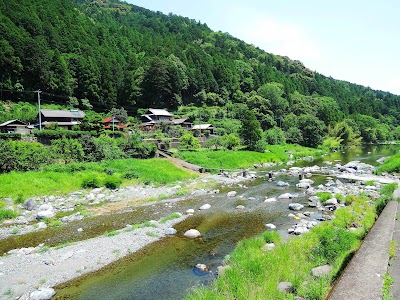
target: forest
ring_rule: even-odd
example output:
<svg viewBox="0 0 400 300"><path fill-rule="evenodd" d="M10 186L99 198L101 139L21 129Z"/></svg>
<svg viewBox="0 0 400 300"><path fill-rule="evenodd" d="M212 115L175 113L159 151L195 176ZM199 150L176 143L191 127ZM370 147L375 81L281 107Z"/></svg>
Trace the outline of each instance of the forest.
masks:
<svg viewBox="0 0 400 300"><path fill-rule="evenodd" d="M135 116L144 108L167 108L183 117L196 117L201 113L203 121L212 122L221 129L221 133L240 133L241 121L246 111L251 111L260 124L266 143L273 144L284 142L315 146L325 143L349 145L362 141L368 143L400 139L400 96L325 76L309 69L299 61L267 52L223 32L215 32L201 22L172 14L167 15L115 0L0 0L0 49L1 91L0 122L15 117L32 123L37 115L23 111L36 100L35 90L43 90L43 102L77 107L102 113L108 112L113 108L124 108L130 116ZM12 114L11 107L17 108Z"/></svg>

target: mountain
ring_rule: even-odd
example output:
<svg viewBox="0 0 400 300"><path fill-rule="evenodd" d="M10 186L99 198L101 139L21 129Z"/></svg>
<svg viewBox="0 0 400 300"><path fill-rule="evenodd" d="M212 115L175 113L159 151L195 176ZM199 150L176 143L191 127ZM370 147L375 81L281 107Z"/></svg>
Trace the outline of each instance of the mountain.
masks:
<svg viewBox="0 0 400 300"><path fill-rule="evenodd" d="M400 123L400 96L324 76L307 68L299 61L265 52L226 33L214 32L204 24L184 17L156 12L115 0L0 0L0 87L4 90L18 90L33 91L39 89L55 95L89 100L95 110L102 111L115 107L124 107L132 113L139 108L156 107L176 108L182 105L224 106L231 103L248 107L254 110L264 129L282 125L283 118L291 113L297 116L304 114L314 115L329 126L356 114L366 115L393 128ZM3 90L2 101L6 98L15 101L35 99L33 93L9 93Z"/></svg>

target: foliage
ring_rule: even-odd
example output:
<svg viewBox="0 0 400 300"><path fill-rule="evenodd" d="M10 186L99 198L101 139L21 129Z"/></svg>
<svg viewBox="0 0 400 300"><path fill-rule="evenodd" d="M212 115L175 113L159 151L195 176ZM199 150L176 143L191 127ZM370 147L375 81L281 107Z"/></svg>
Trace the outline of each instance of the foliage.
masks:
<svg viewBox="0 0 400 300"><path fill-rule="evenodd" d="M244 113L242 120L242 126L240 132L240 137L241 137L243 141L243 145L245 145L246 146L248 150L255 150L257 142L261 140L262 136L262 132L260 124L255 115L253 111L249 110Z"/></svg>
<svg viewBox="0 0 400 300"><path fill-rule="evenodd" d="M400 171L400 153L398 153L385 160L384 163L377 168L376 171L377 174L381 174L384 172L392 173L395 172L399 173Z"/></svg>
<svg viewBox="0 0 400 300"><path fill-rule="evenodd" d="M4 141L0 140L0 149L2 150L0 153L0 173L5 172L9 172L13 170L24 171L33 170L38 169L47 164L51 161L52 155L50 149L38 143L25 142L21 141Z"/></svg>
<svg viewBox="0 0 400 300"><path fill-rule="evenodd" d="M101 184L99 178L94 176L90 176L82 179L81 187L84 188L97 188L101 186Z"/></svg>
<svg viewBox="0 0 400 300"><path fill-rule="evenodd" d="M116 189L121 185L122 181L121 179L115 176L107 176L104 181L105 188L106 187L110 189Z"/></svg>
<svg viewBox="0 0 400 300"><path fill-rule="evenodd" d="M180 145L179 146L180 149L191 150L198 149L201 147L199 139L193 136L193 134L189 131L188 131L179 138Z"/></svg>
<svg viewBox="0 0 400 300"><path fill-rule="evenodd" d="M284 144L286 140L285 137L285 135L282 129L278 127L274 127L264 132L264 139L267 144L271 145L275 145Z"/></svg>

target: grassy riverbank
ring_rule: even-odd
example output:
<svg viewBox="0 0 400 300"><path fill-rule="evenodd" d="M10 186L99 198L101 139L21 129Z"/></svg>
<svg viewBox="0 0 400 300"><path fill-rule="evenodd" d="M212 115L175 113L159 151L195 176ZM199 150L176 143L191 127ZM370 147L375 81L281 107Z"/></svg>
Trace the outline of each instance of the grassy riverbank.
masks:
<svg viewBox="0 0 400 300"><path fill-rule="evenodd" d="M316 157L322 155L322 151L318 149L304 147L297 145L272 145L267 147L267 151L263 153L250 151L214 151L210 150L192 151L183 151L179 152L179 157L184 160L210 169L222 169L229 170L252 167L255 164L259 164L268 162L272 162L276 163L281 162L286 162L290 160L290 153L294 159L303 157L312 156Z"/></svg>
<svg viewBox="0 0 400 300"><path fill-rule="evenodd" d="M348 260L360 245L362 240L373 224L377 215L391 197L395 185L388 185L382 190L383 196L374 203L367 197L346 196L346 207L336 211L333 221L323 223L313 228L310 232L282 243L276 233L266 232L261 236L251 239L242 241L226 261L229 268L208 288L199 288L186 297L191 300L206 299L293 299L296 295L309 299L325 299L332 283L340 274ZM311 269L328 263L333 268L328 276L316 278L311 275ZM293 293L288 294L278 291L278 282L291 282L294 288ZM277 245L273 251L266 251L262 249L265 244L273 242Z"/></svg>
<svg viewBox="0 0 400 300"><path fill-rule="evenodd" d="M22 202L28 197L44 195L55 195L64 194L84 188L84 187L91 188L102 186L116 187L120 185L125 185L142 183L159 185L172 183L178 181L194 178L196 175L187 172L162 159L150 159L146 160L132 159L120 159L118 160L106 161L99 163L74 163L66 165L52 165L46 168L42 171L14 172L0 175L0 198L12 197L16 202Z"/></svg>
<svg viewBox="0 0 400 300"><path fill-rule="evenodd" d="M400 153L397 153L397 154L385 160L383 164L377 168L376 172L378 173L376 174L380 174L384 172L392 173L397 172L395 173L400 173Z"/></svg>

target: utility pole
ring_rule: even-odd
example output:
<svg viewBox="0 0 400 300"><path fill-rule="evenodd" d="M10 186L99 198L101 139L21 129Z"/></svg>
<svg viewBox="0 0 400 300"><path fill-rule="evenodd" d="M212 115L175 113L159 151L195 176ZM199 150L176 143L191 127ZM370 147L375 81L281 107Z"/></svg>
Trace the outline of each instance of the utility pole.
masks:
<svg viewBox="0 0 400 300"><path fill-rule="evenodd" d="M40 95L41 91L39 90L37 91L38 97L38 103L39 119L39 130L42 130L41 113L40 99Z"/></svg>

